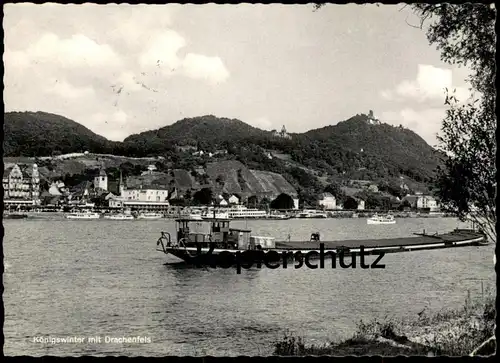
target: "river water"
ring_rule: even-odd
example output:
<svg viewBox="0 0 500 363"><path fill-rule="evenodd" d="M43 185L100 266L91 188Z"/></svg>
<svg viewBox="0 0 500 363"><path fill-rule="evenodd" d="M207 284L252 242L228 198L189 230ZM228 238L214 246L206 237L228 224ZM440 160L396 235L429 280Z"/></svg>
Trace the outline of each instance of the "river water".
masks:
<svg viewBox="0 0 500 363"><path fill-rule="evenodd" d="M5 220L4 257L5 354L40 356L123 355L127 356L202 355L267 355L273 352L272 343L281 338L286 331L303 336L308 342L319 343L347 337L355 331L357 321L378 318L415 316L426 307L430 311L462 307L469 291L472 297L480 296L482 288L495 287L493 259L494 248L489 246L392 254L384 256L385 269L265 269L244 270L238 275L235 270L182 268L175 264L164 265L175 260L155 250L160 231L174 232L174 222L167 220L152 221L66 220L60 217L23 220ZM411 236L415 232L445 232L462 225L454 219L409 219L399 219L396 225L367 225L365 219L341 219L231 222L233 226L252 228L253 235L272 236L285 241L290 233L291 240L309 239L311 232L320 231L322 240L356 239ZM42 343L39 338L62 338L81 337L81 342ZM106 337L120 338L142 336L143 342L109 342ZM101 336L101 342L89 342L88 337Z"/></svg>

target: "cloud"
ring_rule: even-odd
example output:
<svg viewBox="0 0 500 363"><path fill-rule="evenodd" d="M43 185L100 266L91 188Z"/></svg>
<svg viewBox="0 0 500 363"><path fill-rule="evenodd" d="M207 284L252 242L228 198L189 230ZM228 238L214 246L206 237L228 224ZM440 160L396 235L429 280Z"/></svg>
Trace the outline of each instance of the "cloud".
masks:
<svg viewBox="0 0 500 363"><path fill-rule="evenodd" d="M470 96L470 92L464 87L453 87L453 75L452 70L436 67L431 65L419 64L416 79L412 80L405 80L398 84L394 90L385 90L381 91L381 97L387 100L394 100L398 101L412 99L418 102L435 101L444 101L446 94L446 88L450 93L456 88L456 96L459 101L466 101Z"/></svg>
<svg viewBox="0 0 500 363"><path fill-rule="evenodd" d="M266 117L260 117L249 121L249 123L255 127L265 130L271 130L273 126L272 122Z"/></svg>
<svg viewBox="0 0 500 363"><path fill-rule="evenodd" d="M95 113L82 123L92 131L105 136L110 140L121 141L130 134L129 125L130 117L122 110L121 109L108 113L102 112Z"/></svg>
<svg viewBox="0 0 500 363"><path fill-rule="evenodd" d="M219 57L193 53L189 53L183 58L177 53L187 45L187 41L179 34L172 30L167 30L153 39L148 45L144 53L139 56L139 64L144 72L150 73L153 69L158 69L164 76L169 77L176 75L183 75L193 79L200 79L205 80L212 84L217 84L225 81L230 75L223 62Z"/></svg>
<svg viewBox="0 0 500 363"><path fill-rule="evenodd" d="M196 79L205 79L215 84L226 81L230 74L219 57L210 57L198 54L188 53L183 62L183 70L187 76Z"/></svg>
<svg viewBox="0 0 500 363"><path fill-rule="evenodd" d="M15 59L24 58L24 65L36 63L57 63L58 66L67 68L82 67L119 66L121 62L120 58L108 44L99 44L82 34L76 34L69 38L63 39L52 33L46 33L41 36L37 42L31 45L23 51L11 52L7 57L7 61L11 61Z"/></svg>
<svg viewBox="0 0 500 363"><path fill-rule="evenodd" d="M59 97L69 99L78 99L96 95L95 94L95 90L91 87L75 87L66 81L64 80L60 81L55 79L50 82L53 85L46 88L46 93L53 94Z"/></svg>
<svg viewBox="0 0 500 363"><path fill-rule="evenodd" d="M153 67L157 67L161 68L164 74L169 75L173 69L179 66L182 61L177 55L178 51L186 45L185 39L175 31L169 30L157 36L151 41L146 50L139 58L139 65L145 69Z"/></svg>
<svg viewBox="0 0 500 363"><path fill-rule="evenodd" d="M401 125L417 133L428 143L432 146L437 146L437 140L436 136L440 131L442 125L442 121L446 114L446 110L444 107L440 108L430 108L419 111L409 107L398 111L390 111L382 112L379 118L382 121L396 126Z"/></svg>
<svg viewBox="0 0 500 363"><path fill-rule="evenodd" d="M133 71L125 71L119 75L117 82L117 87L122 86L125 92L134 92L142 90L143 88L140 83L136 78ZM120 88L114 91L117 92Z"/></svg>

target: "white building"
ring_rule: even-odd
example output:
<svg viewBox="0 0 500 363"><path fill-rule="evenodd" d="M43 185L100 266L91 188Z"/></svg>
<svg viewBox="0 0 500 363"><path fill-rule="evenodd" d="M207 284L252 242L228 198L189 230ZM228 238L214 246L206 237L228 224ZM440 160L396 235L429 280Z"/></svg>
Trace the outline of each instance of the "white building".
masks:
<svg viewBox="0 0 500 363"><path fill-rule="evenodd" d="M48 193L52 196L58 196L62 195L62 193L57 183L56 182L52 182L51 186L49 188Z"/></svg>
<svg viewBox="0 0 500 363"><path fill-rule="evenodd" d="M233 195L230 196L228 200L229 204L239 204L239 198L237 196Z"/></svg>
<svg viewBox="0 0 500 363"><path fill-rule="evenodd" d="M336 209L336 198L330 193L323 193L319 195L318 200L318 205L326 210L331 210Z"/></svg>
<svg viewBox="0 0 500 363"><path fill-rule="evenodd" d="M408 195L402 200L409 202L410 206L418 210L423 209L429 209L430 212L435 212L440 210L439 206L435 198L431 196L423 194L419 192L416 192L415 195Z"/></svg>
<svg viewBox="0 0 500 363"><path fill-rule="evenodd" d="M164 202L168 200L168 191L166 188L156 187L146 187L148 188L130 189L123 189L120 197L125 200L131 200L149 202Z"/></svg>
<svg viewBox="0 0 500 363"><path fill-rule="evenodd" d="M358 205L357 209L360 210L364 210L365 208L365 201L360 199L359 201L358 199Z"/></svg>
<svg viewBox="0 0 500 363"><path fill-rule="evenodd" d="M150 185L146 187L142 186L135 188L126 188L121 173L120 174L119 189L120 195L118 196L111 195L108 200L110 208L128 208L142 210L155 210L168 208L170 204L168 201L169 193L167 188L162 186ZM154 169L149 171L154 172Z"/></svg>
<svg viewBox="0 0 500 363"><path fill-rule="evenodd" d="M416 205L417 209L428 209L432 212L440 210L439 209L439 207L435 198L431 196L419 195L416 201Z"/></svg>
<svg viewBox="0 0 500 363"><path fill-rule="evenodd" d="M4 170L3 178L4 198L4 204L21 204L25 205L32 204L40 204L40 177L37 165L36 163L31 166L24 166L22 167L17 164Z"/></svg>
<svg viewBox="0 0 500 363"><path fill-rule="evenodd" d="M108 189L108 178L106 173L104 169L101 168L101 169L98 176L94 177L94 188L97 189L99 188L107 191Z"/></svg>

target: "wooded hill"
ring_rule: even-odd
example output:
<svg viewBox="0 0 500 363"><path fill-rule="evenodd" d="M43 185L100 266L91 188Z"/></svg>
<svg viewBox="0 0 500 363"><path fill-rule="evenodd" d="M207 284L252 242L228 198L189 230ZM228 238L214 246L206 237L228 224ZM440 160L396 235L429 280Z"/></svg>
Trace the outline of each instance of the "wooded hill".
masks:
<svg viewBox="0 0 500 363"><path fill-rule="evenodd" d="M440 163L440 154L410 129L383 124L370 124L368 116L361 114L336 124L298 134L291 134L291 139L278 137L271 132L256 128L236 119L219 118L211 115L183 119L163 128L129 136L122 142L114 142L94 133L80 124L61 116L43 112L9 112L4 115L4 156L47 156L75 152L106 153L131 157L164 156L163 160L156 162L159 170L183 169L191 173L200 168L206 171L211 185L221 184L214 179L223 174L222 179L231 180L236 189L238 172L228 164L228 170L221 174L213 173L208 166L210 162L239 161L248 169L279 174L302 194L313 194L322 191L325 186L333 182L339 183L351 179L362 179L395 184L402 179L422 187L430 184L436 168ZM207 153L214 153L220 149L228 152L211 156ZM196 150L204 150L204 155L193 155Z"/></svg>

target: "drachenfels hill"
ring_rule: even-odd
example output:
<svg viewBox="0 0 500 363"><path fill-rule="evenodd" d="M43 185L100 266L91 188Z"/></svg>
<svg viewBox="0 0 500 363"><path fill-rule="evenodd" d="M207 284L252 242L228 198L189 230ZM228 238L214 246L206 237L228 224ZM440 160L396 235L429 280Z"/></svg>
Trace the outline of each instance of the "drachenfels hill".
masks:
<svg viewBox="0 0 500 363"><path fill-rule="evenodd" d="M371 113L357 115L339 123L299 134L287 133L285 129L268 131L253 127L237 119L219 118L211 115L183 119L163 128L129 136L122 142L114 142L94 133L79 123L58 115L42 112L9 112L4 114L4 155L14 157L22 156L37 157L86 152L131 157L155 157L157 169L166 171L185 170L192 179L188 184L179 180L169 181L180 186L184 184L208 185L222 189L262 189L262 183L270 182L277 193L282 188L290 193L290 184L300 193L320 193L331 181L340 182L350 180L369 180L375 183L398 184L404 179L406 184L422 189L429 183L440 160L439 153L414 132L402 127L395 127L376 120ZM92 165L88 161L79 167L72 160L72 165L67 167L53 159L48 166L50 177L83 173ZM118 170L123 162L126 173L138 173L148 164L143 161L125 158L106 164L106 158L101 158L100 165Z"/></svg>

